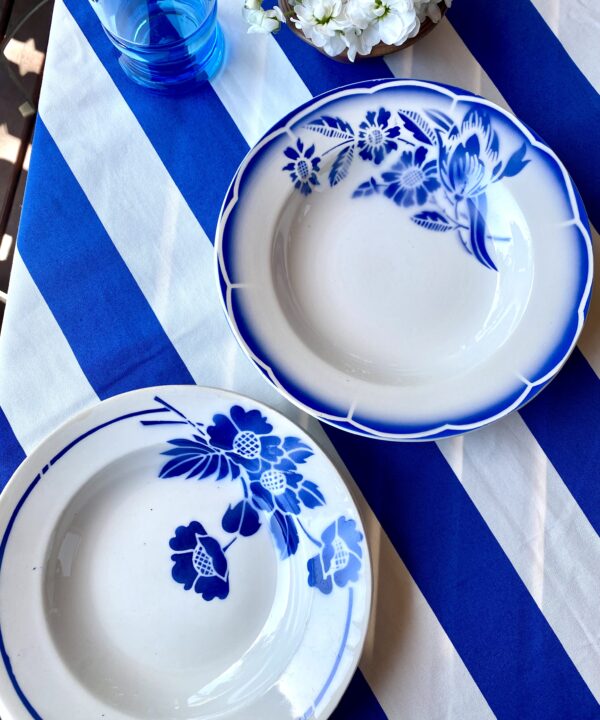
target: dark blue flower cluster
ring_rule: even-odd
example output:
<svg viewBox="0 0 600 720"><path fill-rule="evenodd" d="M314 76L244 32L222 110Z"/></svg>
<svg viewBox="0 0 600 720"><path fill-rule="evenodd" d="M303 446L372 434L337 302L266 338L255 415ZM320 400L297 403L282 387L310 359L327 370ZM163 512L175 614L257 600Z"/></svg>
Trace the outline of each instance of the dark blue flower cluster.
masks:
<svg viewBox="0 0 600 720"><path fill-rule="evenodd" d="M223 530L237 537L247 537L259 531L262 518L266 518L283 559L297 552L299 541L297 520L304 508L312 509L324 504L325 500L317 484L303 476L298 468L314 454L309 446L297 437L282 437L273 433L273 427L258 409L247 410L235 404L226 415L222 413L214 415L212 424L204 430L196 423L193 438L177 438L169 441L170 448L162 453L169 458L160 471L160 478L181 477L203 479L212 477L218 481L228 478L241 481L243 496L238 503L226 509L221 522ZM195 521L189 525L179 527L171 541L174 579L188 589L194 587L206 600L225 597L230 592L225 551L216 539L208 535L201 524Z"/></svg>
<svg viewBox="0 0 600 720"><path fill-rule="evenodd" d="M400 109L394 116L384 107L367 112L356 133L344 118L323 115L308 122L304 128L335 141L334 145L323 152L323 156L336 150L328 174L329 185L333 187L348 177L355 156L379 166L403 145L400 155L378 178L370 177L356 188L351 197L361 198L381 193L402 208L417 207L421 209L410 217L413 222L425 230L437 232L456 231L461 241L461 245L485 267L497 270L489 247L495 241L504 241L510 238L492 236L487 226L488 217L486 192L490 185L504 178L516 176L527 164L525 142L507 157L502 158L498 134L492 124L489 110L474 101L458 122L440 110L431 108L421 111ZM285 166L297 188L307 196L318 183L320 158L314 157L315 145L305 152L302 140L298 137L296 147L287 147L284 152L293 162Z"/></svg>

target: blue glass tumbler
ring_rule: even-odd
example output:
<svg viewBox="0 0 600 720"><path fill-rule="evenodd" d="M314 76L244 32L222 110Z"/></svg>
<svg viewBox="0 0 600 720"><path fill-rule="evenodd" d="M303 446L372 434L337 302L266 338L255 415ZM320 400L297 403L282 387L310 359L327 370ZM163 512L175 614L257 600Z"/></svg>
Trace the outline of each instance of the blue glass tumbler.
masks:
<svg viewBox="0 0 600 720"><path fill-rule="evenodd" d="M92 5L112 43L120 53L119 61L126 74L134 81L146 87L162 92L187 90L192 86L212 78L218 70L224 58L224 42L222 32L217 22L217 0L91 0Z"/></svg>

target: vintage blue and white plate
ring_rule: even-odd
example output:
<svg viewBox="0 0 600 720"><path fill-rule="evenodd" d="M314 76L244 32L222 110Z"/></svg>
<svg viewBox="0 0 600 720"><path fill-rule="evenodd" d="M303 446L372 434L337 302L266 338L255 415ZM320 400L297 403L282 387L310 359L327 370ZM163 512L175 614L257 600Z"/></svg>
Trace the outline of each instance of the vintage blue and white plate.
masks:
<svg viewBox="0 0 600 720"><path fill-rule="evenodd" d="M320 419L359 434L401 440L435 439L472 430L501 417L534 397L558 371L576 344L588 308L592 281L592 253L588 222L579 196L565 169L552 150L514 116L490 102L458 89L409 79L362 82L315 98L277 123L247 156L234 178L222 208L216 240L219 288L231 327L249 357L281 394Z"/></svg>
<svg viewBox="0 0 600 720"><path fill-rule="evenodd" d="M242 396L207 388L167 386L116 396L75 417L53 434L20 466L0 498L0 715L5 720L31 718L47 720L209 720L314 720L328 718L355 670L365 637L371 600L371 566L361 521L346 486L326 456L303 431L279 414Z"/></svg>

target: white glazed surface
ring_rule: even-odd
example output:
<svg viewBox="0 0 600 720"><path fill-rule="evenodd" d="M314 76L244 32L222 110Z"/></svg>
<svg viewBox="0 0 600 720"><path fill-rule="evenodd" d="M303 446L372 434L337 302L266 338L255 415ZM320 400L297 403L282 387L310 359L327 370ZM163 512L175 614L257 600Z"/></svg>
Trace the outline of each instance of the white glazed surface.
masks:
<svg viewBox="0 0 600 720"><path fill-rule="evenodd" d="M317 484L326 501L319 507L303 509L300 518L307 532L316 538L341 515L363 529L351 496L331 463L303 432L283 417L257 403L223 391L183 386L140 390L113 398L73 419L47 439L19 468L0 499L0 520L5 546L0 565L0 622L5 658L9 658L16 687L2 662L0 673L0 710L3 720L37 717L27 707L27 702L45 720L212 718L271 720L329 717L357 665L365 635L370 605L371 581L368 553L363 541L362 566L357 580L326 594L307 584L307 561L317 550L301 532L297 552L284 560L268 527L268 512L260 513L262 525L251 537L237 537L227 551L229 595L208 600L173 579L170 542L174 529L196 520L225 548L229 536L220 524L224 512L240 500L239 484L228 477L222 480L178 477L158 478L171 438L186 437L187 424L143 426L139 420L158 415L128 417L87 435L46 469L27 495L27 488L53 457L77 437L117 417L157 407L156 395L189 417L208 426L215 413L225 413L233 405L257 409L271 422L275 434L300 438L314 454L297 468Z"/></svg>
<svg viewBox="0 0 600 720"><path fill-rule="evenodd" d="M583 324L592 278L591 246L587 224L570 179L551 151L517 120L490 102L429 83L397 80L369 87L352 86L318 98L280 123L255 147L239 170L224 205L217 235L217 264L223 299L230 324L248 354L283 394L319 418L361 433L396 439L420 439L464 432L500 417L529 399L556 373L572 349ZM414 223L410 214L432 206L400 207L382 193L353 198L353 191L364 181L390 170L404 149L412 152L409 140L376 165L355 158L342 182L329 187L327 179L339 137L332 139L307 127L323 116L342 118L356 130L367 115L383 107L391 112L390 123L403 124L393 115L398 110L423 113L424 108L444 113L459 126L471 108L488 114L499 141L497 160L505 163L522 145L526 148L524 168L486 187L486 222L489 235L510 239L485 243L497 270L480 263L453 232L435 232ZM298 138L320 158L319 181L304 195L294 187L285 171L286 149L297 147ZM412 138L403 127L400 136Z"/></svg>

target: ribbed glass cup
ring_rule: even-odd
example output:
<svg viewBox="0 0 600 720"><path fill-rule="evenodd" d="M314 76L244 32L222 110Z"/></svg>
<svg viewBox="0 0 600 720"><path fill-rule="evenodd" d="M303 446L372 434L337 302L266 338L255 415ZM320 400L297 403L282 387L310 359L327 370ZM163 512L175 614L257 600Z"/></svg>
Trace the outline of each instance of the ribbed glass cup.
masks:
<svg viewBox="0 0 600 720"><path fill-rule="evenodd" d="M182 91L212 78L218 70L224 58L224 42L222 33L217 21L217 0L90 0L109 38L120 54L119 62L127 75L135 82L158 91Z"/></svg>

